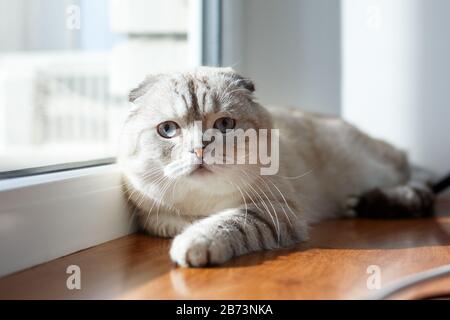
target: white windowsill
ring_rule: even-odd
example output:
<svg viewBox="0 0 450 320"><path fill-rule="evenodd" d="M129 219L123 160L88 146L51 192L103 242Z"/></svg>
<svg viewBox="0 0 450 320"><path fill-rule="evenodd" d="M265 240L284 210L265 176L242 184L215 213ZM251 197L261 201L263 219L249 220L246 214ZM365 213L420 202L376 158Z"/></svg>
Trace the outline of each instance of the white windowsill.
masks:
<svg viewBox="0 0 450 320"><path fill-rule="evenodd" d="M0 180L0 277L71 253L129 234L135 230L133 222L122 194L120 173L116 165L107 165L103 166L4 180Z"/></svg>

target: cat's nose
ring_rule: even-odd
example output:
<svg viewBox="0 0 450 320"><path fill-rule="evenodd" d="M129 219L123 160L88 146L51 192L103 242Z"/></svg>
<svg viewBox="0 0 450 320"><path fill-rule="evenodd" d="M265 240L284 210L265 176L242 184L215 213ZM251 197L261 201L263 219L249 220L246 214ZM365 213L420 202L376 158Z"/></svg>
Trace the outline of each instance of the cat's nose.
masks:
<svg viewBox="0 0 450 320"><path fill-rule="evenodd" d="M202 157L203 159L203 148L194 148L190 151L193 153L195 153L196 156L201 159Z"/></svg>

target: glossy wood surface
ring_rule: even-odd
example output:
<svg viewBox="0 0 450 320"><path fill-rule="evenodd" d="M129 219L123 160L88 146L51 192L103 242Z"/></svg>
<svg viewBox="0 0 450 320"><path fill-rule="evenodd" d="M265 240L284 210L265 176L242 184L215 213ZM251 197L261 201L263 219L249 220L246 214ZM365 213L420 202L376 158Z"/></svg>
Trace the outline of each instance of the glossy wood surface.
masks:
<svg viewBox="0 0 450 320"><path fill-rule="evenodd" d="M0 299L47 299L51 298L62 299L274 299L362 299L370 297L375 292L367 289L366 281L369 276L366 271L370 265L380 266L382 287L404 276L431 268L450 263L450 203L441 201L438 217L428 219L384 221L380 220L335 220L323 222L312 229L310 241L302 244L293 249L258 253L240 257L222 266L212 268L192 269L178 268L170 262L168 255L170 240L155 238L143 235L133 235L109 242L0 279ZM395 298L426 298L450 295L450 277L418 286L400 294ZM78 265L81 269L81 290L68 290L66 286L66 268L70 265Z"/></svg>

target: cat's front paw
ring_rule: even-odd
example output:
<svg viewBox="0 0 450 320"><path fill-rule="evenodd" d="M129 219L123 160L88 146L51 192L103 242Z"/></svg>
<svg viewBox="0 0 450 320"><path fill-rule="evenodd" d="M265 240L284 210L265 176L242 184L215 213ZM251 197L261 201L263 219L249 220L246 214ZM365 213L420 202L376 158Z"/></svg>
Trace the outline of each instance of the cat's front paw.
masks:
<svg viewBox="0 0 450 320"><path fill-rule="evenodd" d="M231 247L224 242L219 242L204 235L185 232L174 238L170 251L171 260L179 265L185 267L200 267L222 263L230 259L233 255Z"/></svg>

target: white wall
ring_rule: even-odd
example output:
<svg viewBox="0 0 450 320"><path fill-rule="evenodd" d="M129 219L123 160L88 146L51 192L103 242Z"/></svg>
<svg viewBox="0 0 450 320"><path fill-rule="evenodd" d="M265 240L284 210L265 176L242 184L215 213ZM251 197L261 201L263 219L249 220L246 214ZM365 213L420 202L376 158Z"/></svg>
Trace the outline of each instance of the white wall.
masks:
<svg viewBox="0 0 450 320"><path fill-rule="evenodd" d="M291 105L315 111L341 115L373 135L392 142L408 151L413 161L441 174L450 171L450 39L448 33L450 29L450 0L285 0L281 1L263 0L226 0L224 4L224 64L233 66L239 71L255 80L258 96L264 104Z"/></svg>
<svg viewBox="0 0 450 320"><path fill-rule="evenodd" d="M342 0L342 37L343 61L342 106L343 116L374 135L388 140L406 149L415 162L442 174L450 170L450 44L448 32L450 28L450 0Z"/></svg>
<svg viewBox="0 0 450 320"><path fill-rule="evenodd" d="M306 109L339 115L340 98L340 5L338 0L285 0L281 1L265 0L225 0L224 5L224 65L232 66L246 76L253 78L256 84L257 95L263 103L271 104L301 106Z"/></svg>

